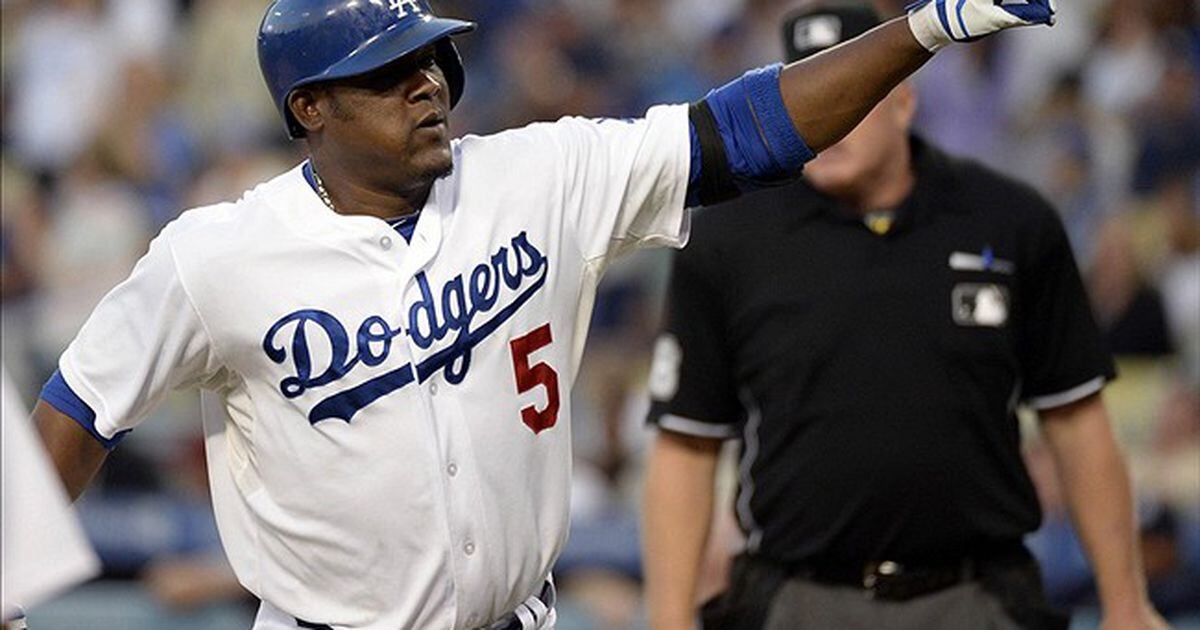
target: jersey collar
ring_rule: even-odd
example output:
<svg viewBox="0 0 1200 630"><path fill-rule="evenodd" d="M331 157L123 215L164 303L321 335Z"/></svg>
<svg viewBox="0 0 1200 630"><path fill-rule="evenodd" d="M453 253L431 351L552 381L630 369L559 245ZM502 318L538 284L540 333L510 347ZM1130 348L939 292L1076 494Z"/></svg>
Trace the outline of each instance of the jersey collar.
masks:
<svg viewBox="0 0 1200 630"><path fill-rule="evenodd" d="M414 235L416 226L424 208L410 214L394 218L383 220L389 225L410 244ZM303 176L310 187L319 197L321 196L320 187L313 168L311 160L307 160L301 166Z"/></svg>
<svg viewBox="0 0 1200 630"><path fill-rule="evenodd" d="M906 224L911 226L929 222L936 215L942 213L961 213L967 211L960 193L960 182L956 176L957 166L951 158L916 134L911 134L910 141L914 169L916 173L916 183L912 196L901 206L898 218L901 229Z"/></svg>
<svg viewBox="0 0 1200 630"><path fill-rule="evenodd" d="M278 211L290 228L302 232L308 237L343 248L349 243L360 241L371 246L379 241L381 233L391 232L392 228L387 221L373 216L339 214L328 208L317 193L305 172L307 160L268 184L262 192L264 200ZM409 248L401 266L416 273L432 260L440 248L443 234L443 224L453 203L448 194L452 187L449 181L453 177L439 179L435 184L425 205L419 212L421 216L413 232Z"/></svg>

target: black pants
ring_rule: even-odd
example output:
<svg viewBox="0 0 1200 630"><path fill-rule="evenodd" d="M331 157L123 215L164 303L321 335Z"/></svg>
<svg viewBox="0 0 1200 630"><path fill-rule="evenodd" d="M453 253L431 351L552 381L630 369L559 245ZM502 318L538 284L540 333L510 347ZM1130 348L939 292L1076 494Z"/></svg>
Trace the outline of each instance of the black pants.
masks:
<svg viewBox="0 0 1200 630"><path fill-rule="evenodd" d="M1045 597L1037 564L1031 556L1024 554L979 566L974 579L939 591L901 602L870 598L860 588L819 583L803 578L794 578L783 568L758 558L742 556L735 561L729 590L705 605L702 614L704 630L800 630L832 628L843 629L912 628L952 630L982 628L1036 630L1066 630L1070 618L1051 608Z"/></svg>

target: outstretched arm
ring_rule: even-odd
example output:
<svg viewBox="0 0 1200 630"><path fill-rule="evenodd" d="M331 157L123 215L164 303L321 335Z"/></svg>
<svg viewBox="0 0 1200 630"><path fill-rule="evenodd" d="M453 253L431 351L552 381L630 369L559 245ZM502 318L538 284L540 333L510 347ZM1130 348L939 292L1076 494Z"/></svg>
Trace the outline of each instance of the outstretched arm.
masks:
<svg viewBox="0 0 1200 630"><path fill-rule="evenodd" d="M785 68L781 73L780 82L784 103L798 132L811 149L818 152L837 142L858 124L893 88L923 65L935 51L953 42L971 41L1003 29L1034 24L1053 24L1055 15L1054 0L1028 0L1021 4L996 0L925 0L911 4L908 17L893 20L849 42Z"/></svg>
<svg viewBox="0 0 1200 630"><path fill-rule="evenodd" d="M932 53L916 41L906 18L897 18L853 40L811 58L786 66L780 74L780 87L785 107L798 134L814 152L819 152L838 142L869 114L871 110L899 84L932 58Z"/></svg>
<svg viewBox="0 0 1200 630"><path fill-rule="evenodd" d="M1001 0L925 0L914 5L907 18L898 18L820 54L785 67L778 65L751 71L736 80L709 93L692 111L692 163L688 205L720 203L747 191L789 180L817 153L842 139L895 87L924 64L936 50L952 42L972 40L1009 27L1054 23L1053 0L1027 0L1022 4L1001 4Z"/></svg>

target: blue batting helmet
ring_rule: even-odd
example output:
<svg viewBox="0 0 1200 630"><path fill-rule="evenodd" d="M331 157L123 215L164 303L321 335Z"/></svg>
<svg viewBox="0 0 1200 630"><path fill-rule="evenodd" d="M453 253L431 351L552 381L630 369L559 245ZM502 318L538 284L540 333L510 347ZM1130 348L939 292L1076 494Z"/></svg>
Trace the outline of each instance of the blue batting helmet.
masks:
<svg viewBox="0 0 1200 630"><path fill-rule="evenodd" d="M465 74L459 54L450 37L473 30L475 23L436 17L426 0L275 0L268 9L259 30L258 49L260 66L272 97L285 120L290 138L302 138L307 133L291 114L287 102L291 92L302 86L364 74L386 65L431 43L436 44L437 61L449 84L451 108L459 101L465 84Z"/></svg>

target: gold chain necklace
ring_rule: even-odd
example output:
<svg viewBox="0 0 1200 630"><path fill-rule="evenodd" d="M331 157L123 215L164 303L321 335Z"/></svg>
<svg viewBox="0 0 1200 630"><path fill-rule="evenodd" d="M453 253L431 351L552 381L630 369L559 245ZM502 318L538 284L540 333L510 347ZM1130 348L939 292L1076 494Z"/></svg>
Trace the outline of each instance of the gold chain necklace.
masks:
<svg viewBox="0 0 1200 630"><path fill-rule="evenodd" d="M337 210L329 194L326 189L322 179L317 172L314 165L313 167L310 161L310 167L312 172L318 195L328 208L336 213Z"/></svg>
<svg viewBox="0 0 1200 630"><path fill-rule="evenodd" d="M310 167L318 195L325 205L332 211L336 213L338 212L320 176L310 161ZM409 215L414 217L420 214L419 211L401 218L407 218Z"/></svg>

